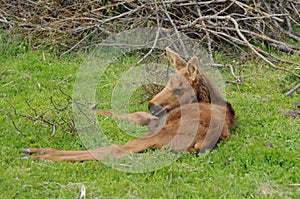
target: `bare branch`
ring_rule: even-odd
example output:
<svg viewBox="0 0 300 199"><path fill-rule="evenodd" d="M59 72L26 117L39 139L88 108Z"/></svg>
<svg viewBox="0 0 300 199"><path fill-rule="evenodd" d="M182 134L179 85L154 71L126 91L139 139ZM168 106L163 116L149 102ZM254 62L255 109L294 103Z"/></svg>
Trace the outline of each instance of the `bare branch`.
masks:
<svg viewBox="0 0 300 199"><path fill-rule="evenodd" d="M289 96L290 95L294 92L300 88L300 83L298 84L292 89L285 94L285 96Z"/></svg>

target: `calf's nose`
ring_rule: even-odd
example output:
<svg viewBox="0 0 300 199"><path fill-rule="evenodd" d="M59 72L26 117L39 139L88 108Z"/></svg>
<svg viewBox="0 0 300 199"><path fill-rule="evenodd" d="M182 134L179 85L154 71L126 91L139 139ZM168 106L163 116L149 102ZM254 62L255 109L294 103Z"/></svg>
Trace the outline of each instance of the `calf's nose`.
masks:
<svg viewBox="0 0 300 199"><path fill-rule="evenodd" d="M166 112L165 110L161 105L150 102L148 106L148 109L151 114L155 116L159 117L165 114Z"/></svg>

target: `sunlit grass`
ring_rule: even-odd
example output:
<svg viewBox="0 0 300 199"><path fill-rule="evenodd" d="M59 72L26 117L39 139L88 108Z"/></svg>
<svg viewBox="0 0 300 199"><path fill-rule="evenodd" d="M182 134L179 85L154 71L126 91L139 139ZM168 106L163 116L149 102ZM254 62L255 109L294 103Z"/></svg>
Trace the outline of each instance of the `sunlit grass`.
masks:
<svg viewBox="0 0 300 199"><path fill-rule="evenodd" d="M61 149L86 149L76 133L69 131L66 123L59 118L72 118L72 112L69 106L65 112L55 112L51 98L59 108L67 105L69 101L67 95L72 95L72 87L76 77L76 72L83 60L80 54L65 57L60 59L48 52L27 50L22 46L14 45L8 49L12 54L2 50L0 68L0 135L1 153L0 198L74 198L79 197L81 188L85 185L87 198L295 198L299 198L300 171L299 166L300 130L299 119L294 119L283 115L279 110L293 109L293 100L299 100L299 91L288 97L284 97L284 93L294 85L294 79L290 79L290 75L268 68L263 64L259 65L249 64L235 67L235 72L242 75L255 74L246 78L240 85L234 84L226 84L226 99L231 102L238 118L236 127L232 130L230 138L220 144L211 153L197 154L185 154L171 164L158 170L144 173L128 173L113 169L100 162L69 163L65 162L54 163L46 161L37 162L32 160L25 161L20 159L19 150L25 147L51 147ZM132 66L139 58L133 57L122 57L118 63L109 67L99 82L97 93L97 100L99 108L110 108L112 91L120 76ZM115 143L123 143L133 138L120 129L117 122L109 118L100 118L100 123L103 130ZM58 127L55 131L48 125L39 120L35 122L28 119L16 116L12 107L20 114L26 115L43 114L46 119L56 123ZM141 99L141 91L137 91L131 98L130 111L146 110L147 101ZM228 70L224 68L222 72L227 80L233 80ZM147 150L145 157L156 152ZM300 63L299 59L292 56L289 58Z"/></svg>

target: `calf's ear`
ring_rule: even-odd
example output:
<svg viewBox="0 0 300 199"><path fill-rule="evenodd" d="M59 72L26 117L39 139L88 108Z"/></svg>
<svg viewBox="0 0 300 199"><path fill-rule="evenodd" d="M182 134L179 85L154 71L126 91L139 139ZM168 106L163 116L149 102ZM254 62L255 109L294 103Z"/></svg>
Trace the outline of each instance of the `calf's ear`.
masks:
<svg viewBox="0 0 300 199"><path fill-rule="evenodd" d="M176 53L169 48L167 46L166 51L167 55L170 63L178 70L182 69L182 68L186 67L187 63Z"/></svg>
<svg viewBox="0 0 300 199"><path fill-rule="evenodd" d="M187 70L191 79L194 80L195 80L197 75L199 64L199 59L195 56L193 57L192 57L189 61L186 66L187 68Z"/></svg>

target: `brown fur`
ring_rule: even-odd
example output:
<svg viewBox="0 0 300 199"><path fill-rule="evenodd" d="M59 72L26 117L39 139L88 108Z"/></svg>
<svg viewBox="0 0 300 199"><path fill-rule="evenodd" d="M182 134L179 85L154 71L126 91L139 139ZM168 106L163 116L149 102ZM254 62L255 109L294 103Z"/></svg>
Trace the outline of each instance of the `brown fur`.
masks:
<svg viewBox="0 0 300 199"><path fill-rule="evenodd" d="M139 138L133 140L121 146L115 145L108 146L89 151L65 151L48 148L38 148L23 149L22 153L37 154L33 158L38 160L41 159L48 159L54 161L75 161L102 160L109 157L118 158L130 153L136 153L141 152L148 148L159 149L166 146L173 150L196 152L200 152L212 149L218 141L225 139L229 137L229 129L235 124L235 118L232 106L224 100L201 69L199 67L199 62L197 57L193 57L189 62L185 62L179 55L167 48L167 53L170 63L176 68L177 73L172 76L165 88L150 101L149 106L149 110L151 114L144 112L138 112L130 114L116 115L111 111L96 111L102 115L110 115L117 118L125 120L132 120L139 124L148 126L150 130L148 134Z"/></svg>

